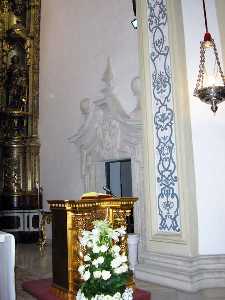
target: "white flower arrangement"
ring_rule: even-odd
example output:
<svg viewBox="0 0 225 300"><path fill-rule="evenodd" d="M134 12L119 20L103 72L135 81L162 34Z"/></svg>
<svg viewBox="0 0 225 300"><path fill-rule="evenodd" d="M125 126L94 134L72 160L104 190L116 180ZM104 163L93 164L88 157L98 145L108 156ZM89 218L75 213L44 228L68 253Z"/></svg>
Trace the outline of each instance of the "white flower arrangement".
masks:
<svg viewBox="0 0 225 300"><path fill-rule="evenodd" d="M86 254L84 257L84 264L79 266L78 271L83 282L77 294L76 299L79 300L133 300L133 289L126 287L130 274L128 269L127 256L125 255L121 255L121 249L118 243L120 238L126 234L126 229L124 227L113 229L105 219L104 221L93 221L94 227L92 231L83 231L80 240L81 245L86 248Z"/></svg>

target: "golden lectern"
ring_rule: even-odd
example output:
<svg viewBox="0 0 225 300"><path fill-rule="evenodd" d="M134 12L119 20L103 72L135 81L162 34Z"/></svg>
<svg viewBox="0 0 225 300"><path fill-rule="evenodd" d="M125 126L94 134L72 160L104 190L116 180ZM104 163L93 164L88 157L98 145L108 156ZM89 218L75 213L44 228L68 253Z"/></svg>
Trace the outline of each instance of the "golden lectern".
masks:
<svg viewBox="0 0 225 300"><path fill-rule="evenodd" d="M77 270L83 259L82 247L80 246L79 239L83 230L91 230L93 226L92 222L97 219L99 220L108 219L115 229L116 228L122 226L127 226L127 218L131 213L134 204L137 199L133 197L115 198L110 198L106 195L100 197L78 200L54 200L48 201L52 214L52 256L53 278L53 286L52 288L55 294L62 299L73 300L76 293L79 288L80 283L79 274ZM122 251L127 252L127 241L125 238L121 243Z"/></svg>

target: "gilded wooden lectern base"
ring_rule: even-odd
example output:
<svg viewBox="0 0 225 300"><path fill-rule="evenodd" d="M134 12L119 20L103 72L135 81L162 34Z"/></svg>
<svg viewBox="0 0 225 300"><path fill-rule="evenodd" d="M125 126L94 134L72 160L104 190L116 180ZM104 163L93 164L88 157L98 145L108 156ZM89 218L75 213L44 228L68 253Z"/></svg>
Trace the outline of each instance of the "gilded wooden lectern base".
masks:
<svg viewBox="0 0 225 300"><path fill-rule="evenodd" d="M78 271L78 266L83 262L84 250L80 244L79 239L83 230L91 230L93 226L92 222L95 220L107 219L113 226L115 228L122 226L127 227L127 218L131 213L134 204L137 200L137 198L129 197L125 198L98 198L77 200L62 200L48 201L52 214L52 252L53 274L53 285L52 290L59 298L69 300L74 300L76 294L80 285L80 277ZM122 252L127 254L127 239L126 237L120 240Z"/></svg>

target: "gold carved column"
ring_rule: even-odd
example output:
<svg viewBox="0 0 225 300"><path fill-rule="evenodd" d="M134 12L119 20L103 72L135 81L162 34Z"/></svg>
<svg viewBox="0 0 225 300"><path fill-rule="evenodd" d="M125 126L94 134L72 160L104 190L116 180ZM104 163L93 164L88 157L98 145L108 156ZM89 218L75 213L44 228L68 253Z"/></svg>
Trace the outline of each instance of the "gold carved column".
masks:
<svg viewBox="0 0 225 300"><path fill-rule="evenodd" d="M0 188L0 229L13 233L18 241L37 241L39 234L39 210L42 206L41 199L39 192L39 153L40 145L38 136L39 100L39 51L40 29L40 12L41 4L40 0L0 0L0 115L0 165L1 169Z"/></svg>
<svg viewBox="0 0 225 300"><path fill-rule="evenodd" d="M52 246L53 290L56 295L62 299L73 300L80 285L80 277L77 270L83 259L83 250L84 250L80 244L79 239L83 230L91 230L93 227L92 221L97 220L101 220L108 219L114 228L125 226L127 229L127 218L131 213L134 204L138 198L128 197L118 198L85 199L77 201L75 200L64 200L48 201L52 214ZM127 251L127 238L122 238L120 247L125 254Z"/></svg>

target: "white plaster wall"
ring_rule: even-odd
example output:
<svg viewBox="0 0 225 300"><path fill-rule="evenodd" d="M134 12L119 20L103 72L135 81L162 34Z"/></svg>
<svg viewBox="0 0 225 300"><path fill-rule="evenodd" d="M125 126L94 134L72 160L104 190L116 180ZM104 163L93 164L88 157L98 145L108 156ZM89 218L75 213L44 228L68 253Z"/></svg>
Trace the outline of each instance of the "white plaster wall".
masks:
<svg viewBox="0 0 225 300"><path fill-rule="evenodd" d="M40 116L39 129L41 145L40 157L41 161L41 184L44 189L44 206L47 207L46 199L78 199L82 192L80 173L80 162L79 152L74 145L68 142L68 137L72 136L80 126L81 120L81 115L79 107L80 100L86 97L95 100L101 97L100 89L104 87L101 78L106 66L107 57L111 58L114 75L114 84L116 88L116 92L126 110L131 111L135 104L135 99L130 90L130 83L132 78L138 75L137 32L132 29L130 22L133 16L132 7L132 1L128 0L65 0L48 0L42 2L40 57Z"/></svg>
<svg viewBox="0 0 225 300"><path fill-rule="evenodd" d="M182 0L186 48L186 54L188 77L189 93L193 141L196 179L196 187L198 212L199 232L199 254L218 254L225 253L225 236L224 232L225 224L225 198L224 194L225 180L225 103L221 104L215 116L207 105L203 103L197 98L192 96L198 73L198 68L200 59L199 48L205 31L202 7L202 1L190 0ZM206 0L209 30L212 34L218 48L220 57L222 60L219 33L214 0Z"/></svg>

